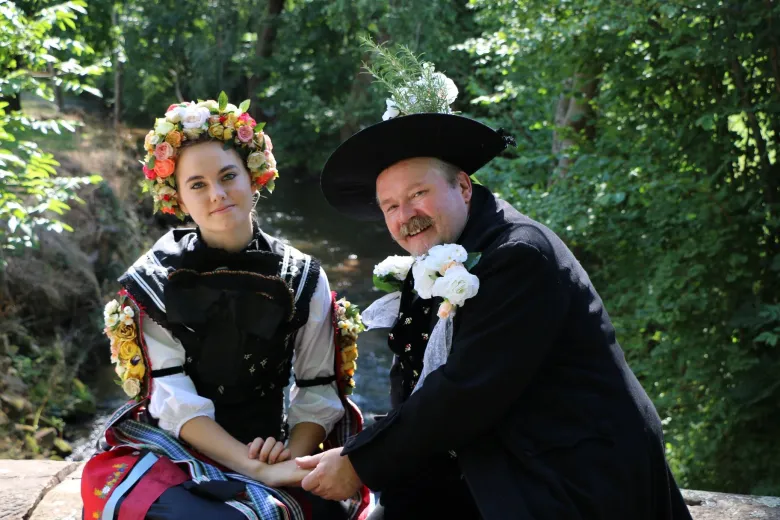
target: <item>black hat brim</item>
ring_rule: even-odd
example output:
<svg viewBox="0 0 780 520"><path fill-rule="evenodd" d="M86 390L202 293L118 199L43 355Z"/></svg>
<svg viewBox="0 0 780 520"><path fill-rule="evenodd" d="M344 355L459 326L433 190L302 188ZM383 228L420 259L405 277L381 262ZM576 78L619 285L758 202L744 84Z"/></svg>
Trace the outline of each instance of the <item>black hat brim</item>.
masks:
<svg viewBox="0 0 780 520"><path fill-rule="evenodd" d="M339 146L328 159L321 174L321 188L326 199L337 210L357 220L378 220L382 218L382 213L376 202L376 180L380 173L397 162L414 157L434 157L455 165L471 175L506 148L506 140L501 133L475 120L458 115L434 113L420 113L394 118L368 127L356 133Z"/></svg>

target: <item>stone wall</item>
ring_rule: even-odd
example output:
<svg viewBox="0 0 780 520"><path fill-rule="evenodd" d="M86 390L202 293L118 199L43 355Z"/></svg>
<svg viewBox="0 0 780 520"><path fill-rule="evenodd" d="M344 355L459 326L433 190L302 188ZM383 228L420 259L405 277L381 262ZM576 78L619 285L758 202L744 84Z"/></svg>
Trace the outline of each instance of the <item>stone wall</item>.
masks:
<svg viewBox="0 0 780 520"><path fill-rule="evenodd" d="M81 520L80 488L82 463L50 461L0 460L0 520ZM694 520L780 520L780 498L737 495L719 493L685 490L684 495Z"/></svg>

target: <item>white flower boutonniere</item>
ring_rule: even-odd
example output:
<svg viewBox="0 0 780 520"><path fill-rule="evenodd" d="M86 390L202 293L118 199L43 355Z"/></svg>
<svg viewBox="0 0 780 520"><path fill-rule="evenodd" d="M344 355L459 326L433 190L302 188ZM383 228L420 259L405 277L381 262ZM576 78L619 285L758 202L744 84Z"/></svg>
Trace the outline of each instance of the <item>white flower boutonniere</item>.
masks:
<svg viewBox="0 0 780 520"><path fill-rule="evenodd" d="M401 290L402 285L407 276L410 269L415 260L412 256L390 256L375 266L373 272L373 281L375 286L381 290L390 293Z"/></svg>
<svg viewBox="0 0 780 520"><path fill-rule="evenodd" d="M416 259L413 268L413 272L415 280L415 290L421 298L442 297L444 301L438 311L439 318L447 318L454 312L456 308L464 305L466 300L475 296L479 288L479 278L468 272L480 259L482 253L467 253L462 246L455 244L444 244L433 247L424 255Z"/></svg>

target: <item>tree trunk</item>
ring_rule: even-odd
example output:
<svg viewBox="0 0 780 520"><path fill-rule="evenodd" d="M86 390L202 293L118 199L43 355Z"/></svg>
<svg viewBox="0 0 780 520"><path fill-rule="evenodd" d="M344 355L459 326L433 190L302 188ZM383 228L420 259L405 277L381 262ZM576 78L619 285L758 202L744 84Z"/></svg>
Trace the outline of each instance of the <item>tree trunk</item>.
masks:
<svg viewBox="0 0 780 520"><path fill-rule="evenodd" d="M112 59L114 71L113 84L114 88L113 111L113 121L115 128L120 124L121 116L122 71L122 65L120 61L119 45L120 41L113 41L113 54ZM118 27L118 20L117 7L115 4L112 9L111 20L114 34L120 34Z"/></svg>
<svg viewBox="0 0 780 520"><path fill-rule="evenodd" d="M574 77L567 80L564 86L567 93L560 97L556 108L555 119L555 128L565 128L563 132L554 131L552 150L555 155L559 156L558 164L550 182L566 177L573 162L567 151L577 143L577 137L581 134L588 140L593 140L595 136L595 127L591 124L594 114L590 104L597 93L599 85L598 74L596 72L589 74L577 73Z"/></svg>
<svg viewBox="0 0 780 520"><path fill-rule="evenodd" d="M271 57L273 53L273 47L277 33L277 20L283 9L284 5L284 0L267 0L266 9L261 28L258 32L255 48L255 68L259 71L254 73L248 78L247 87L248 98L252 100L250 108L250 113L255 119L262 120L267 119L259 103L260 99L258 95L257 91L262 84L268 77L268 73L263 69L262 65L263 61Z"/></svg>

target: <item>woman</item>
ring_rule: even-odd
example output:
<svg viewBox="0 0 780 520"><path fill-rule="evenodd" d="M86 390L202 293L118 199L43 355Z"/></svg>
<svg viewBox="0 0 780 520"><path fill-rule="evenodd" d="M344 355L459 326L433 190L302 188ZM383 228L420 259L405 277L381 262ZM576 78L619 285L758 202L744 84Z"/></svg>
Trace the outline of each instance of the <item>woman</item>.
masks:
<svg viewBox="0 0 780 520"><path fill-rule="evenodd" d="M356 513L363 501L347 503L328 502L297 489L274 489L298 484L307 472L297 468L292 458L312 454L339 422L339 433L351 434L361 427L359 413L345 397L352 382L359 316L347 303L333 301L326 276L318 261L263 233L251 217L255 199L261 190L271 192L278 173L270 139L246 112L248 101L236 108L221 93L219 101L173 104L146 137L143 171L157 211L193 219L197 228L169 231L119 279L124 289L105 309L106 332L111 341L111 354L124 391L134 399L109 419L106 440L114 449L96 456L86 465L82 487L86 518L257 518L345 518ZM283 391L293 370L295 377L285 421Z"/></svg>

